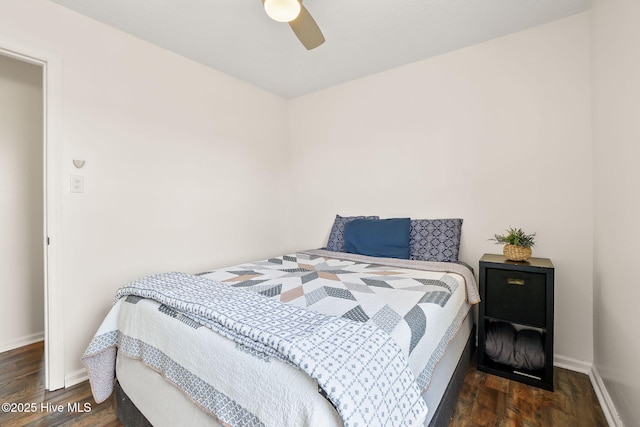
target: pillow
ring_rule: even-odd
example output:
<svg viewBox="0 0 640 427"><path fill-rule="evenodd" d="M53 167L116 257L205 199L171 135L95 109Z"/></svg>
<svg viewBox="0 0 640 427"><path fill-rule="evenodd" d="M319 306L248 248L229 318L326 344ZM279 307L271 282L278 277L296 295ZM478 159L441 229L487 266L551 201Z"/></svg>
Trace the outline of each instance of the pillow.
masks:
<svg viewBox="0 0 640 427"><path fill-rule="evenodd" d="M328 241L326 249L332 251L343 252L345 251L344 244L344 227L347 222L358 219L378 219L378 216L363 216L341 217L340 215L336 215L334 222Z"/></svg>
<svg viewBox="0 0 640 427"><path fill-rule="evenodd" d="M410 259L415 260L455 262L458 260L462 223L463 219L417 219L411 220L410 237Z"/></svg>
<svg viewBox="0 0 640 427"><path fill-rule="evenodd" d="M410 254L409 237L410 224L411 222L410 218L394 218L392 219L374 220L360 219L351 221L345 224L344 231L345 252L378 257L409 259Z"/></svg>

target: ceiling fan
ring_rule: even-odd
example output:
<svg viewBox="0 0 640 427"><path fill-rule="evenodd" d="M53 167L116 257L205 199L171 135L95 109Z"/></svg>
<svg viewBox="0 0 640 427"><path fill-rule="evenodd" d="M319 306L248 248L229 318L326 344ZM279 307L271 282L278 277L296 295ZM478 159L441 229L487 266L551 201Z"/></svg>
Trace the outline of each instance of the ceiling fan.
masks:
<svg viewBox="0 0 640 427"><path fill-rule="evenodd" d="M288 22L291 28L297 37L307 50L313 49L324 43L325 39L321 31L316 22L307 9L301 4L303 0L262 0L266 13L273 19L279 22Z"/></svg>

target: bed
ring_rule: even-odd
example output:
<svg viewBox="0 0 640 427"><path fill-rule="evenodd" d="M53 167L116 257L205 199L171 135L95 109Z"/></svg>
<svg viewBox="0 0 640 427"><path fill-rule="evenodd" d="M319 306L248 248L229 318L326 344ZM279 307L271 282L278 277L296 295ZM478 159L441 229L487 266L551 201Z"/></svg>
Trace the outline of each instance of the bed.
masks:
<svg viewBox="0 0 640 427"><path fill-rule="evenodd" d="M126 425L322 426L415 425L447 425L475 342L471 308L479 299L473 272L462 263L381 256L362 248L350 254L351 226L343 227L354 218L343 223L338 248L330 241L326 248L304 251L195 274L172 272L142 278L119 289L114 306L98 330L83 357L97 403L117 392L118 418ZM406 230L415 234L418 224ZM378 218L362 219L379 223Z"/></svg>

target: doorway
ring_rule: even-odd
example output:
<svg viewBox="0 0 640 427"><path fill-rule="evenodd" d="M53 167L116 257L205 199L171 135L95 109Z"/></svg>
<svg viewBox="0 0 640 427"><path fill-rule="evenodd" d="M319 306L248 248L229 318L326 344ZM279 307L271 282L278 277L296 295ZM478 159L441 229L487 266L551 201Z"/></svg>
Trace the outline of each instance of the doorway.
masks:
<svg viewBox="0 0 640 427"><path fill-rule="evenodd" d="M60 146L61 122L61 60L60 55L0 37L0 59L14 61L31 66L26 68L40 75L40 123L36 125L40 144L35 148L39 154L39 169L36 180L40 179L39 194L39 209L40 224L35 226L39 235L30 244L35 255L29 255L41 259L40 290L42 306L38 308L43 325L45 345L45 389L55 390L65 387L63 332L63 289L58 285L60 270L57 259L61 241L59 213L61 212L62 195L60 185L60 162L61 150ZM23 175L21 179L33 181L29 174ZM14 191L16 196L20 195L20 191ZM34 325L41 320L33 320ZM39 338L33 335L32 339Z"/></svg>
<svg viewBox="0 0 640 427"><path fill-rule="evenodd" d="M9 350L44 340L44 255L42 249L44 230L44 219L43 111L42 70L39 66L5 56L0 56L0 207L0 269L2 276L0 287L3 297L0 301L0 351Z"/></svg>

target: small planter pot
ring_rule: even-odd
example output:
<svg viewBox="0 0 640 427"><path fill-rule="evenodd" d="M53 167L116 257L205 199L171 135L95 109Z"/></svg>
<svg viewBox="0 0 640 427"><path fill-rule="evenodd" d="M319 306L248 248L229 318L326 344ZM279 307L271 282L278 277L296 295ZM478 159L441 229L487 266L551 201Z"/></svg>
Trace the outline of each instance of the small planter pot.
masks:
<svg viewBox="0 0 640 427"><path fill-rule="evenodd" d="M506 258L513 261L523 261L527 260L531 257L532 253L531 248L527 247L518 246L509 244L506 244L503 249L503 253Z"/></svg>

